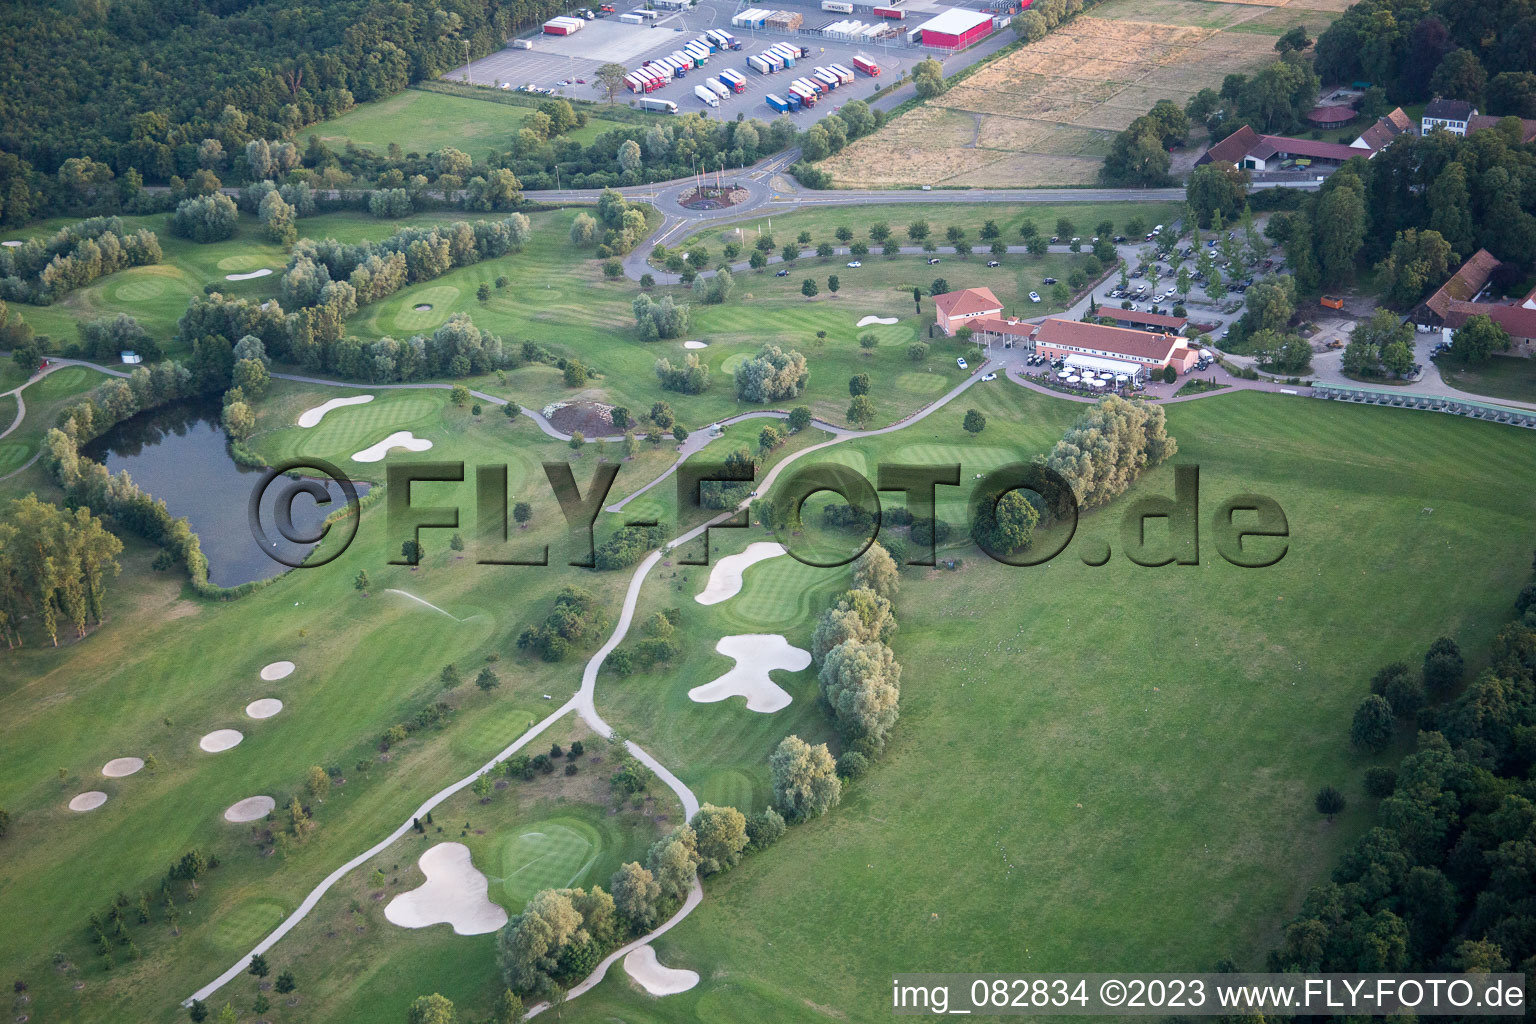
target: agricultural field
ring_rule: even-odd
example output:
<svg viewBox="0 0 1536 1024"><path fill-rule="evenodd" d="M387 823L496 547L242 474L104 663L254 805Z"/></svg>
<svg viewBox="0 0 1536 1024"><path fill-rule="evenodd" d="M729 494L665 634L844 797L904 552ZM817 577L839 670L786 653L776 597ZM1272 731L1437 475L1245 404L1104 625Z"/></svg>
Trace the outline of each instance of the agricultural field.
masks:
<svg viewBox="0 0 1536 1024"><path fill-rule="evenodd" d="M819 165L845 187L909 186L1017 187L1092 184L1115 135L1162 98L1182 104L1203 87L1219 88L1225 74L1252 72L1274 59L1274 39L1299 23L1315 36L1346 4L1332 0L1278 0L1272 3L1219 0L1154 0L1149 4L1110 0L1031 44L1021 46L962 75L943 94L918 105Z"/></svg>

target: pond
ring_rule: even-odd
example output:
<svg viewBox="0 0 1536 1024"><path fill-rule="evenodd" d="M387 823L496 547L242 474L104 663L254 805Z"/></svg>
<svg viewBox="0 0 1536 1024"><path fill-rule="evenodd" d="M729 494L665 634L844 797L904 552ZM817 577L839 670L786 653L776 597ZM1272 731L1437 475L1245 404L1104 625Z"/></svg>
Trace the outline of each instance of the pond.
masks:
<svg viewBox="0 0 1536 1024"><path fill-rule="evenodd" d="M106 465L110 472L126 471L137 485L165 503L172 516L185 517L199 538L202 551L209 561L209 581L224 588L276 576L289 568L254 538L248 516L248 504L265 471L237 465L228 452L227 436L219 422L219 404L197 401L179 403L135 416L84 447L83 454ZM338 484L326 481L332 504L321 507L311 495L300 494L292 504L293 531L299 536L314 535L323 519L345 501ZM275 552L292 561L298 561L315 546L290 543L275 529L273 509L278 493L287 489L276 482L264 492L261 523L276 542ZM367 483L356 484L359 497L368 492Z"/></svg>

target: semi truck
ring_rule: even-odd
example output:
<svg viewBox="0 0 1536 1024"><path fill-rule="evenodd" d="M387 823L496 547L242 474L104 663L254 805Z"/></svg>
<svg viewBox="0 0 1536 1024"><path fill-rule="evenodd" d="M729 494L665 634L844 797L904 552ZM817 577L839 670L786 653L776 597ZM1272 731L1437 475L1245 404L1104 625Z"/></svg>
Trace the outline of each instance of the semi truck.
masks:
<svg viewBox="0 0 1536 1024"><path fill-rule="evenodd" d="M746 92L747 84L745 77L733 69L724 69L717 75L718 79L731 88L732 91L738 94Z"/></svg>
<svg viewBox="0 0 1536 1024"><path fill-rule="evenodd" d="M774 94L766 94L765 101L768 106L775 111L781 113L788 113L790 109L789 103L778 96Z"/></svg>
<svg viewBox="0 0 1536 1024"><path fill-rule="evenodd" d="M747 66L752 70L760 74L766 75L776 72L777 67L762 55L750 55L747 59Z"/></svg>
<svg viewBox="0 0 1536 1024"><path fill-rule="evenodd" d="M702 85L694 86L694 94L704 103L709 106L718 108L720 104L719 97L714 92Z"/></svg>
<svg viewBox="0 0 1536 1024"><path fill-rule="evenodd" d="M814 89L797 81L790 84L789 91L800 98L803 107L814 107L817 101L817 94Z"/></svg>
<svg viewBox="0 0 1536 1024"><path fill-rule="evenodd" d="M878 64L870 58L861 55L857 55L852 58L852 63L855 69L871 76L879 76L881 72Z"/></svg>
<svg viewBox="0 0 1536 1024"><path fill-rule="evenodd" d="M852 14L854 9L852 4L843 0L822 0L820 7L824 11L837 13Z"/></svg>
<svg viewBox="0 0 1536 1024"><path fill-rule="evenodd" d="M899 8L890 6L876 6L872 13L877 17L892 20L905 20L905 11Z"/></svg>
<svg viewBox="0 0 1536 1024"><path fill-rule="evenodd" d="M717 79L712 77L705 80L705 87L714 93L718 98L724 98L730 95L733 90L728 86Z"/></svg>
<svg viewBox="0 0 1536 1024"><path fill-rule="evenodd" d="M839 64L828 65L827 69L839 78L840 84L851 84L854 80L854 75L852 70Z"/></svg>
<svg viewBox="0 0 1536 1024"><path fill-rule="evenodd" d="M670 100L659 98L643 97L637 101L637 106L642 109L675 114L678 108L676 103Z"/></svg>

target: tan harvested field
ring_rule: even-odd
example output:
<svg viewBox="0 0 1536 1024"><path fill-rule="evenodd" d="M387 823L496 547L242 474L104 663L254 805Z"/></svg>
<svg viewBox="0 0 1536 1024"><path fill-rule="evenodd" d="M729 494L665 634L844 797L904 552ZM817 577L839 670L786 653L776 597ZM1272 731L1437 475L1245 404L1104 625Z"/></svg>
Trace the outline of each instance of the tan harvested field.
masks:
<svg viewBox="0 0 1536 1024"><path fill-rule="evenodd" d="M856 142L822 165L844 187L866 187L928 184L989 187L1091 184L1116 134L1162 98L1182 104L1203 87L1218 87L1226 74L1252 72L1274 59L1273 39L1299 22L1315 36L1349 0L1107 0L1089 16L1080 16L1033 44L1022 47L967 76L939 97L900 116L876 134Z"/></svg>

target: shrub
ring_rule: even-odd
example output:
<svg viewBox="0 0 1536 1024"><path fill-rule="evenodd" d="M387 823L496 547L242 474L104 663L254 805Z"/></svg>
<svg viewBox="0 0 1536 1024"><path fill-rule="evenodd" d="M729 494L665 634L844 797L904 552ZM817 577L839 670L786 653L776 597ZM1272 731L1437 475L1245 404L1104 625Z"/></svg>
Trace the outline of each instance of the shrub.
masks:
<svg viewBox="0 0 1536 1024"><path fill-rule="evenodd" d="M1375 799L1383 799L1392 795L1395 790L1397 775L1396 768L1389 766L1373 766L1366 770L1364 778L1364 787L1367 794Z"/></svg>
<svg viewBox="0 0 1536 1024"><path fill-rule="evenodd" d="M1345 808L1346 802L1342 793L1331 785L1325 785L1317 793L1314 801L1316 810L1330 820Z"/></svg>

